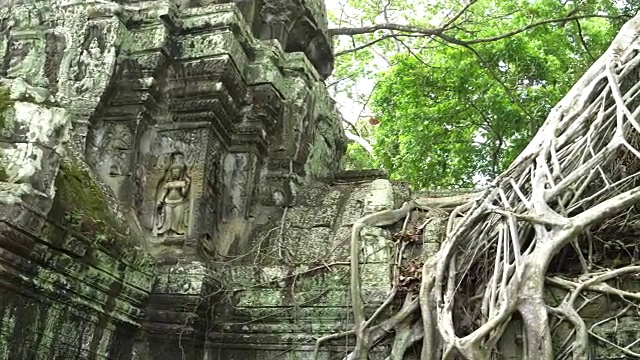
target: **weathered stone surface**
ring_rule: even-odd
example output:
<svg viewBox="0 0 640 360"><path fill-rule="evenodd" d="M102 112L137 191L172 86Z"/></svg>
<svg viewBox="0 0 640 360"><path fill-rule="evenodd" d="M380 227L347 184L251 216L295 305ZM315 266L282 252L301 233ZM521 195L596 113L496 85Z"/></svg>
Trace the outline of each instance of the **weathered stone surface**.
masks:
<svg viewBox="0 0 640 360"><path fill-rule="evenodd" d="M75 124L83 124L75 115L81 109L95 108L108 81L108 74L101 73L102 67L116 61L109 53L109 38L118 25L117 21L102 21L103 52L93 68L83 68L83 76L76 77L60 67L62 59L55 57L62 54L69 55L70 44L84 36L72 30L80 26L92 27L92 22L79 17L85 6L70 7L66 13L39 2L39 6L21 5L0 9L3 24L7 25L0 41L4 50L3 85L10 90L10 106L2 113L1 155L0 160L4 173L0 190L0 256L2 279L0 354L3 358L19 359L38 358L58 358L77 359L114 357L115 353L126 349L126 340L140 325L143 304L151 287L154 272L152 260L129 241L125 230L116 225L121 220L111 208L105 189L72 149L74 145L69 143ZM60 26L45 34L38 25L47 20L59 22ZM81 91L73 90L87 78L91 78L91 87ZM53 54L51 46L57 46L61 52Z"/></svg>
<svg viewBox="0 0 640 360"><path fill-rule="evenodd" d="M273 358L272 343L307 341L316 329L325 333L346 325L336 320L345 314L344 267L332 275L314 269L324 261L345 261L344 239L350 222L361 213L367 186L328 186L340 169L346 145L338 114L321 81L333 70L333 59L322 0L91 2L53 0L34 2L12 2L0 8L0 91L0 109L0 273L0 359L213 359L221 346L251 352L257 358ZM271 306L278 303L291 316L272 323L256 321L251 339L219 336L220 328L238 330L237 316L272 315ZM250 258L264 265L265 276L284 277L283 284L264 288L263 292L230 292L240 278L255 281ZM258 241L275 224L284 224L277 241ZM251 252L257 245L267 251L279 250L281 257L258 257ZM274 304L273 293L285 293L293 285L301 290ZM309 242L334 246L335 252L310 251ZM309 305L321 297L327 306L302 306L293 312L289 308L298 301ZM383 234L372 232L371 248L384 246ZM308 356L308 345L295 347L293 358ZM288 273L300 269L309 276L292 280ZM229 359L246 353L231 350ZM288 319L307 319L295 326ZM382 273L370 272L375 283ZM222 264L237 257L230 268Z"/></svg>
<svg viewBox="0 0 640 360"><path fill-rule="evenodd" d="M393 185L386 179L372 182L331 185L319 183L304 186L297 195L295 201L282 215L256 228L252 235L251 245L246 256L231 264L222 265L223 287L225 306L217 307L215 328L207 336L212 348L210 355L214 359L266 359L281 354L282 358L299 359L311 359L315 339L320 336L350 328L348 283L349 235L353 222L367 213L395 206ZM390 246L390 234L382 229L369 228L363 236L367 264L363 266L363 290L367 307L371 311L382 302L391 285L389 276ZM340 352L338 341L333 349L322 354L322 358L330 358Z"/></svg>
<svg viewBox="0 0 640 360"><path fill-rule="evenodd" d="M400 206L409 196L408 189L388 181L381 171L343 172L341 163L346 146L340 117L322 82L334 66L322 0L250 0L110 1L49 0L4 2L0 11L0 241L0 359L115 359L120 360L311 359L316 338L350 328L349 246L352 224L364 215ZM397 229L366 227L362 232L362 285L366 311L372 313L390 290L391 233ZM616 344L629 344L637 352L640 333L632 315L601 322L624 308L623 302L601 296L579 310L595 334ZM447 219L434 214L423 230L422 242L407 247L404 259L417 261L438 251ZM521 340L508 330L500 345L507 360L522 358ZM340 358L353 339L346 337L325 345L319 359ZM371 359L385 359L388 351L384 342L371 353ZM622 358L625 354L597 349L595 358ZM563 291L551 288L549 302L566 297ZM640 287L634 279L623 288L635 292ZM409 220L425 222L417 210Z"/></svg>

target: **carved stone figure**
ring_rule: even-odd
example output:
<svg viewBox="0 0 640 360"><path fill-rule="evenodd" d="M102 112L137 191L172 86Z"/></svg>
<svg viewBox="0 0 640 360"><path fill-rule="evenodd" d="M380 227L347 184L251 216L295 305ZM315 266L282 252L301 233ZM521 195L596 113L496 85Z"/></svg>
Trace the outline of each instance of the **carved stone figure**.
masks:
<svg viewBox="0 0 640 360"><path fill-rule="evenodd" d="M85 50L82 55L81 62L84 67L80 82L76 87L76 94L81 95L94 89L96 81L93 76L89 76L89 74L94 74L100 72L100 68L102 67L102 61L103 55L98 43L97 39L94 38L91 42L89 48Z"/></svg>
<svg viewBox="0 0 640 360"><path fill-rule="evenodd" d="M118 176L127 175L130 171L130 152L133 146L133 136L131 130L124 124L117 124L111 130L109 136L109 141L107 145L107 154L112 162L109 170L109 176Z"/></svg>
<svg viewBox="0 0 640 360"><path fill-rule="evenodd" d="M48 81L50 91L54 94L58 91L58 87L60 67L62 64L64 53L68 45L64 37L52 32L45 33L45 54L44 73Z"/></svg>
<svg viewBox="0 0 640 360"><path fill-rule="evenodd" d="M16 77L23 74L22 73L26 64L27 59L34 46L33 40L29 39L12 39L9 44L9 50L5 59L7 75L9 77Z"/></svg>
<svg viewBox="0 0 640 360"><path fill-rule="evenodd" d="M154 235L159 236L181 236L186 234L188 215L188 202L191 180L187 174L187 166L184 159L184 153L176 152L171 155L171 160L165 172L164 176L158 185L158 199L156 209L156 220L154 226Z"/></svg>

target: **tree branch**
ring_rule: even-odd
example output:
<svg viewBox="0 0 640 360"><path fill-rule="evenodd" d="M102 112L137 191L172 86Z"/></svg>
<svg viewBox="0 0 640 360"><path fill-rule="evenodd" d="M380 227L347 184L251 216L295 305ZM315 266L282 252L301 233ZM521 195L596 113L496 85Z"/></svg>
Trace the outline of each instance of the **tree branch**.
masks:
<svg viewBox="0 0 640 360"><path fill-rule="evenodd" d="M425 37L425 35L419 34L387 34L376 39L361 45L346 50L340 51L334 54L335 57L341 56L361 50L376 44L381 41L391 38L397 39L401 37Z"/></svg>
<svg viewBox="0 0 640 360"><path fill-rule="evenodd" d="M447 42L458 45L469 45L496 41L513 36L542 25L572 21L589 18L628 19L631 17L627 15L609 15L590 14L586 15L579 15L538 21L525 26L500 35L484 38L466 40L455 38L444 33L447 29L445 26L437 28L427 28L416 26L391 23L386 23L360 27L347 27L333 28L328 30L329 36L340 36L345 35L349 36L374 33L381 30L390 30L424 36L435 36L440 38ZM393 34L393 36L388 35L384 38L395 37L400 34Z"/></svg>

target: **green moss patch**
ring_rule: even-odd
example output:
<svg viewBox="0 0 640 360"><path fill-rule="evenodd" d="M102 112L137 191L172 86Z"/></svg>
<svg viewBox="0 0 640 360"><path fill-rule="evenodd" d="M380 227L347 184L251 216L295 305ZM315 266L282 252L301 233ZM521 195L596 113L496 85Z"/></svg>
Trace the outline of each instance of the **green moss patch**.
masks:
<svg viewBox="0 0 640 360"><path fill-rule="evenodd" d="M0 129L4 128L6 119L5 118L5 114L8 109L13 105L14 101L10 99L10 92L7 88L1 87L0 88Z"/></svg>
<svg viewBox="0 0 640 360"><path fill-rule="evenodd" d="M9 108L13 105L14 101L10 99L10 91L6 88L0 86L0 130L5 128L6 122L6 113ZM7 182L9 177L3 164L0 162L0 182Z"/></svg>
<svg viewBox="0 0 640 360"><path fill-rule="evenodd" d="M128 243L128 237L125 230L112 211L103 189L96 183L85 169L73 163L73 161L65 158L61 163L59 172L55 182L56 194L50 216L51 220L80 233L99 242L109 242L116 241L120 244Z"/></svg>

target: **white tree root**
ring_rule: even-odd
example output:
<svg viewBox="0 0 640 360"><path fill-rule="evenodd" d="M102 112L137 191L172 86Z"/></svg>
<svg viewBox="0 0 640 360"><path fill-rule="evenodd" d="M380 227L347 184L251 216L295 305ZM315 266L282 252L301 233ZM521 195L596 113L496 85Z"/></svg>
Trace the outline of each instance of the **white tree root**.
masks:
<svg viewBox="0 0 640 360"><path fill-rule="evenodd" d="M630 209L640 201L640 125L636 119L640 113L640 16L636 16L625 25L610 47L551 112L538 133L511 166L483 192L447 197L413 199L399 209L387 210L365 216L353 225L350 247L350 290L354 323L351 331L319 338L316 345L316 357L325 341L350 335L356 338L355 346L345 359L368 359L372 349L382 343L392 345L388 360L401 360L412 346L420 348L420 360L453 359L490 359L502 351L502 339L517 332L522 340L520 351L526 359L549 360L558 358L589 359L593 346L607 346L623 355L640 358L640 354L632 349L637 343L619 344L604 337L599 331L607 321L616 321L621 314L614 314L599 322L584 318L580 311L593 299L593 294L605 294L631 308L640 309L640 294L620 287L621 279L640 274L640 266L621 266L602 262L606 251L595 247L593 234L623 228L627 218L635 213ZM419 294L409 293L402 300L395 280L387 298L371 318L367 319L361 285L361 230L367 226L390 226L409 216L414 210L434 208L449 214L446 233L437 254L424 258ZM562 251L576 252L577 273L568 278L549 274L554 258ZM550 286L565 292L564 300L554 307L548 304L547 290ZM571 328L559 339L551 334L559 329L559 321ZM385 310L402 301L402 307L384 319ZM396 254L402 254L407 245L400 240ZM523 329L513 328L515 318ZM627 216L617 216L627 211Z"/></svg>

